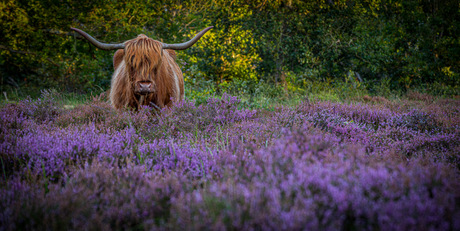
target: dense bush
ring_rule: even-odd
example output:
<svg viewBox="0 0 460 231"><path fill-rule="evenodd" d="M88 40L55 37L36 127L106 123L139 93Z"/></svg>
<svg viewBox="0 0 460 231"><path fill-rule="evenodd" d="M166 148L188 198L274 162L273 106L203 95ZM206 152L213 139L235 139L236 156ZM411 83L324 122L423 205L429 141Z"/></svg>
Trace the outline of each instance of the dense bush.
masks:
<svg viewBox="0 0 460 231"><path fill-rule="evenodd" d="M199 0L179 1L169 0L160 2L142 1L110 1L40 0L14 1L10 0L0 3L0 44L1 91L10 91L12 87L29 88L57 87L66 90L90 92L108 88L112 71L112 52L102 51L93 47L80 37L70 31L70 27L81 28L104 42L123 42L141 33L169 43L184 41L200 30L211 25L216 26L192 48L178 53L179 63L184 72L187 86L204 83L211 92L231 90L255 95L259 83L280 84L286 91L309 90L312 81L338 85L345 83L366 89L373 94L387 94L391 90L403 91L414 88L423 89L437 95L458 95L460 47L459 38L459 5L455 0L439 1L400 0L388 2L384 1L353 1L345 0L323 1L295 1L289 0L267 1L222 1ZM191 92L200 95L202 87Z"/></svg>

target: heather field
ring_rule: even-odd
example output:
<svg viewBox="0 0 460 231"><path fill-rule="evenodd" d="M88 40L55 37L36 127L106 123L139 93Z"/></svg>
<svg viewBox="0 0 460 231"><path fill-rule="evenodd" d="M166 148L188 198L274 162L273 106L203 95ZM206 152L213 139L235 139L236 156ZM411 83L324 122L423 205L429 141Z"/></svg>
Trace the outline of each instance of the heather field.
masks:
<svg viewBox="0 0 460 231"><path fill-rule="evenodd" d="M1 165L0 208L0 230L302 230L460 230L460 100L440 98L414 93L400 100L366 96L343 102L331 102L306 99L294 106L265 108L250 107L232 95L210 98L199 106L192 101L184 101L161 111L146 107L136 112L115 110L104 100L94 99L70 108L66 106L56 93L44 92L39 99L28 99L0 105L0 149Z"/></svg>

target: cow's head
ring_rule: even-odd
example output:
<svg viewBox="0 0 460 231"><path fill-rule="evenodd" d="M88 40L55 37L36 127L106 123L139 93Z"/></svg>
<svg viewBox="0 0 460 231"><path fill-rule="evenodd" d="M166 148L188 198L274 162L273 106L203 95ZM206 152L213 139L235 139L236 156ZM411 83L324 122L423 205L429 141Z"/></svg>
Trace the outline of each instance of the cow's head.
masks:
<svg viewBox="0 0 460 231"><path fill-rule="evenodd" d="M147 95L156 91L155 77L159 71L162 60L164 49L179 50L187 49L195 43L209 30L214 27L211 26L203 30L190 40L186 42L178 44L166 44L150 38L142 34L136 38L117 44L107 44L98 41L88 34L80 29L72 28L71 29L79 33L95 46L104 50L110 50L125 49L124 61L129 75L129 80L132 86L134 93L138 95Z"/></svg>
<svg viewBox="0 0 460 231"><path fill-rule="evenodd" d="M125 51L124 60L129 76L129 80L132 85L135 94L142 95L146 95L155 92L156 85L155 82L155 77L158 73L162 60L162 51L163 53L162 43L150 38L142 34L136 38L125 42Z"/></svg>

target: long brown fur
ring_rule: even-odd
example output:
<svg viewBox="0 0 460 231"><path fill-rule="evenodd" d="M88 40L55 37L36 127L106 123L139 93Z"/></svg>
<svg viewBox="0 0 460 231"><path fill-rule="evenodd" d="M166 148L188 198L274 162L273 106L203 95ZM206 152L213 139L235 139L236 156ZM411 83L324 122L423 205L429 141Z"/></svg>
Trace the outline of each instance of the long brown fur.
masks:
<svg viewBox="0 0 460 231"><path fill-rule="evenodd" d="M184 84L182 72L175 61L176 56L174 50L163 50L161 43L144 35L140 35L136 38L125 42L125 50L118 50L114 55L113 62L115 71L112 77L110 99L113 106L118 109L126 107L137 108L139 103L139 95L134 94L134 82L152 80L156 92L146 95L143 105L149 105L152 103L161 108L172 105L171 97L175 100L184 100Z"/></svg>

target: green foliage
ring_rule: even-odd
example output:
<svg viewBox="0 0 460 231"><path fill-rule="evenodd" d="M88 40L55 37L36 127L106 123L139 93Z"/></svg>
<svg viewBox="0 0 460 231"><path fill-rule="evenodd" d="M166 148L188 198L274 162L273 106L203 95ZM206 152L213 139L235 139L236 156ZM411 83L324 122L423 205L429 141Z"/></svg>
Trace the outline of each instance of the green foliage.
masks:
<svg viewBox="0 0 460 231"><path fill-rule="evenodd" d="M241 81L254 82L258 80L258 74L255 70L255 66L260 60L254 46L256 42L254 36L250 30L245 30L240 26L236 26L224 28L216 26L209 35L204 37L201 41L179 57L183 60L187 60L183 66L185 82L191 79L198 79L211 80L221 89L228 89L230 81ZM199 31L191 31L189 35L191 37Z"/></svg>
<svg viewBox="0 0 460 231"><path fill-rule="evenodd" d="M351 89L364 88L372 94L389 94L393 91L402 92L412 89L423 89L436 95L458 95L460 80L460 22L460 12L458 2L454 0L438 1L403 0L389 1L351 1L347 0L317 1L278 0L274 1L174 0L155 1L25 0L8 0L0 3L0 91L15 92L19 89L38 92L45 88L58 88L65 91L100 92L108 89L112 72L112 52L99 50L71 31L70 27L81 28L99 40L106 42L123 42L141 33L167 43L184 42L206 26L215 27L190 49L178 52L179 63L184 73L188 93L196 97L199 103L206 94L233 92L255 96L264 84L280 90L277 94L309 92L311 82L331 83L335 85L350 84ZM206 86L198 87L203 82Z"/></svg>

